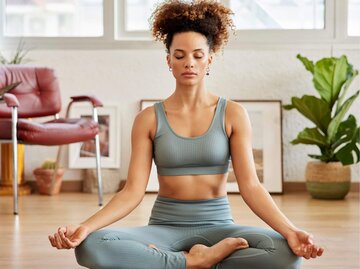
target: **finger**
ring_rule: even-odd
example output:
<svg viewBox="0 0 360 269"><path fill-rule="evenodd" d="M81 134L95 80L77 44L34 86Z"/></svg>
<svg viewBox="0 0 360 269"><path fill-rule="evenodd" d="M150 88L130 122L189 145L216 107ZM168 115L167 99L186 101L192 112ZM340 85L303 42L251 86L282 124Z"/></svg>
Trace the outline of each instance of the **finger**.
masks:
<svg viewBox="0 0 360 269"><path fill-rule="evenodd" d="M55 240L53 236L49 235L48 238L52 246L52 247L56 247Z"/></svg>
<svg viewBox="0 0 360 269"><path fill-rule="evenodd" d="M306 259L310 259L312 251L312 246L306 246L305 248L305 252L303 257Z"/></svg>
<svg viewBox="0 0 360 269"><path fill-rule="evenodd" d="M324 252L324 248L320 247L317 254L318 256L322 256L323 252Z"/></svg>
<svg viewBox="0 0 360 269"><path fill-rule="evenodd" d="M75 238L76 239L72 238L69 238L64 235L66 234L61 233L63 242L70 248L74 248L80 244L80 243L79 239Z"/></svg>
<svg viewBox="0 0 360 269"><path fill-rule="evenodd" d="M311 253L311 258L315 258L319 255L317 255L318 251L318 247L313 247L313 249Z"/></svg>
<svg viewBox="0 0 360 269"><path fill-rule="evenodd" d="M56 244L58 248L58 249L62 249L66 248L66 245L64 245L59 234L60 233L55 233L55 235L54 235L56 240Z"/></svg>
<svg viewBox="0 0 360 269"><path fill-rule="evenodd" d="M51 238L53 247L57 248L58 250L59 248L58 243L56 239L56 234L52 235Z"/></svg>
<svg viewBox="0 0 360 269"><path fill-rule="evenodd" d="M58 230L58 232L66 233L67 229L66 227L59 227Z"/></svg>
<svg viewBox="0 0 360 269"><path fill-rule="evenodd" d="M67 238L66 238L65 234L61 231L59 231L59 234L62 241L62 245L66 246L67 249L70 249L71 247L68 242L70 241L66 239L69 239Z"/></svg>
<svg viewBox="0 0 360 269"><path fill-rule="evenodd" d="M80 243L80 241L79 240L75 240L71 241L69 238L65 238L65 240L67 244L70 248L74 248L78 246Z"/></svg>

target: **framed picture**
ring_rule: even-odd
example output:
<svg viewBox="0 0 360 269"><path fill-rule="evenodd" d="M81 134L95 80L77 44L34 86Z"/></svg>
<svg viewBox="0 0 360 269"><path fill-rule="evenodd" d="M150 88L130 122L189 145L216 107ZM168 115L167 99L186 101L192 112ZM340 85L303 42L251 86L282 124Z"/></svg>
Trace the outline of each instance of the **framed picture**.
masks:
<svg viewBox="0 0 360 269"><path fill-rule="evenodd" d="M157 192L159 188L156 165L155 164L153 159L152 163L150 175L149 180L146 191L149 192ZM142 110L153 105L157 102L163 101L159 99L153 99L151 100L141 100L140 103L140 110Z"/></svg>
<svg viewBox="0 0 360 269"><path fill-rule="evenodd" d="M100 144L101 164L102 168L120 168L120 134L119 125L120 127L118 112L118 106L112 106L98 107L98 118L100 130L99 135ZM95 139L79 143L70 144L69 149L69 168L96 168L95 151ZM73 106L70 112L70 117L92 118L92 108L89 106Z"/></svg>
<svg viewBox="0 0 360 269"><path fill-rule="evenodd" d="M282 117L281 100L233 100L244 106L248 112L252 127L253 139L252 137L254 159L257 173L259 179L266 189L271 193L282 193L283 189L282 154ZM157 191L159 187L158 183L156 166L153 161L147 191L152 192ZM229 172L227 186L227 191L230 193L234 192L238 193L238 187L231 161L230 162ZM163 100L157 100L141 100L140 105L140 110L141 110Z"/></svg>
<svg viewBox="0 0 360 269"><path fill-rule="evenodd" d="M282 117L281 100L233 100L238 103L240 103L247 111L251 122L253 138L252 139L253 152L257 175L260 181L270 193L282 193L283 189L283 178L282 155ZM228 192L239 192L231 162L230 165L227 186Z"/></svg>

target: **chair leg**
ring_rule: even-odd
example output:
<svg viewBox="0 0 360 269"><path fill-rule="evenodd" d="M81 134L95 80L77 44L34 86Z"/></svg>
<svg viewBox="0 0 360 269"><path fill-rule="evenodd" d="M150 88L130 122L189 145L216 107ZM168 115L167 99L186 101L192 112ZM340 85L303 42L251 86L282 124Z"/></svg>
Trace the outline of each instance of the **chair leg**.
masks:
<svg viewBox="0 0 360 269"><path fill-rule="evenodd" d="M13 160L13 197L14 211L14 215L18 215L18 164L17 147L18 143L17 142L17 107L12 107L12 140Z"/></svg>
<svg viewBox="0 0 360 269"><path fill-rule="evenodd" d="M103 198L102 179L101 173L100 158L100 148L99 135L98 133L95 137L96 155L96 171L98 183L98 192L99 206L102 206L103 204Z"/></svg>

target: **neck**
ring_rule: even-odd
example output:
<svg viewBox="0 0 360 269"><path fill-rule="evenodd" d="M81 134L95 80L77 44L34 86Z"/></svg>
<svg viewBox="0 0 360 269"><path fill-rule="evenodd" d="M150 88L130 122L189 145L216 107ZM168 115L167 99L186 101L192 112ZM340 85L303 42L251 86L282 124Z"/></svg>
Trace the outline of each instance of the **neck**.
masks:
<svg viewBox="0 0 360 269"><path fill-rule="evenodd" d="M202 105L211 103L211 99L212 95L205 89L205 86L203 82L201 85L181 85L177 84L174 92L171 96L172 101L174 105L184 107L193 107L200 106Z"/></svg>

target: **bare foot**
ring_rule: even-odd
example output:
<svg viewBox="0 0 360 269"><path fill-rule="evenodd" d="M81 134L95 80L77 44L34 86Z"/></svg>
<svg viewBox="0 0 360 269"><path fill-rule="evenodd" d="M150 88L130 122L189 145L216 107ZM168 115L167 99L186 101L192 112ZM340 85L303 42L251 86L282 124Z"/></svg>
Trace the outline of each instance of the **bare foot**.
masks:
<svg viewBox="0 0 360 269"><path fill-rule="evenodd" d="M195 245L190 249L189 253L185 253L187 260L187 269L209 269L214 265L218 263L231 254L236 250L247 248L249 247L248 243L245 239L241 238L227 238L210 247L203 245L199 244Z"/></svg>

